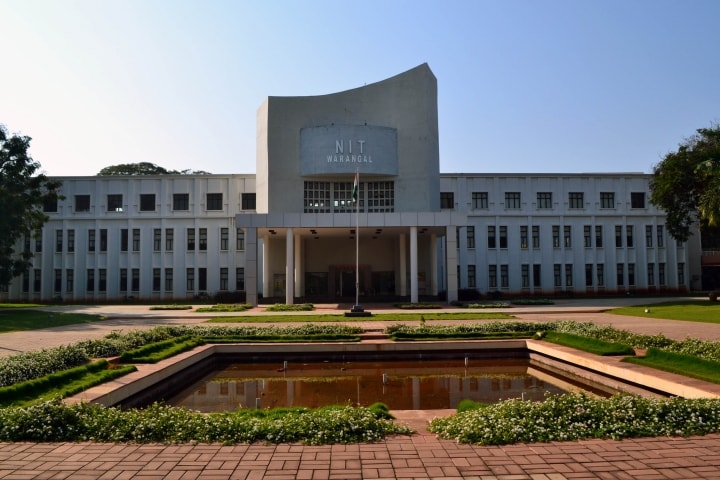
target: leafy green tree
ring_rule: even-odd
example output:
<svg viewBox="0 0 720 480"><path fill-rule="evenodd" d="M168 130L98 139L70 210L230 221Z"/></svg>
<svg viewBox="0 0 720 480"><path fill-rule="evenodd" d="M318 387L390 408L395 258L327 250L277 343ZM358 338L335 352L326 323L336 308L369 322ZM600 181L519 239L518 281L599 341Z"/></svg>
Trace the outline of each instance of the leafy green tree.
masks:
<svg viewBox="0 0 720 480"><path fill-rule="evenodd" d="M677 151L668 153L660 163L655 166L650 186L650 202L667 212L666 224L669 234L678 241L686 241L691 234L691 229L695 224L700 228L707 226L714 227L720 223L720 125L715 125L710 128L697 129L697 133L680 144Z"/></svg>
<svg viewBox="0 0 720 480"><path fill-rule="evenodd" d="M135 163L123 164L109 166L104 168L98 172L98 176L110 176L114 175L123 176L154 175L206 175L210 173L200 170L195 171L188 169L180 171L174 170L168 170L155 164L148 162Z"/></svg>
<svg viewBox="0 0 720 480"><path fill-rule="evenodd" d="M13 278L28 271L31 266L32 253L28 251L15 251L19 241L24 235L31 234L40 230L48 218L43 212L43 206L55 203L60 197L57 192L62 182L49 180L44 174L35 174L41 166L27 154L31 138L26 136L9 135L5 127L0 124L0 286L7 286Z"/></svg>

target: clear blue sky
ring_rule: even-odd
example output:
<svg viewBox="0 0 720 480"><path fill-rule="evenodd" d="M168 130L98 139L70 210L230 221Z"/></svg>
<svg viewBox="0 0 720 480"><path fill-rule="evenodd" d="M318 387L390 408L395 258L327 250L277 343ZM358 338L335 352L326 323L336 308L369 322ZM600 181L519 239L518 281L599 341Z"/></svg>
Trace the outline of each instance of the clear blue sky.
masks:
<svg viewBox="0 0 720 480"><path fill-rule="evenodd" d="M0 68L0 121L11 132L32 136L31 153L49 175L93 175L107 165L150 161L169 169L198 169L216 173L255 173L255 112L266 97L328 94L376 82L427 62L438 79L441 172L452 173L650 172L654 164L696 130L720 121L720 53L719 48L720 0L326 0L0 0L0 36L4 48Z"/></svg>

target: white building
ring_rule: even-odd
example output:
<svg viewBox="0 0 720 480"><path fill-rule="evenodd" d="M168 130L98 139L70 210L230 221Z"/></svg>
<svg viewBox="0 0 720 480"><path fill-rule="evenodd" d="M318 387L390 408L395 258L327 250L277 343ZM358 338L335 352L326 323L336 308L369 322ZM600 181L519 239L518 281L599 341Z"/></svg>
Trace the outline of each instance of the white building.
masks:
<svg viewBox="0 0 720 480"><path fill-rule="evenodd" d="M359 246L359 289L364 301L402 298L413 303L428 297L455 300L469 291L510 296L549 296L557 294L623 294L627 292L674 292L699 289L701 263L698 237L679 245L666 233L664 213L648 203L650 174L440 174L439 169L436 80L427 64L399 75L355 90L314 97L269 97L258 110L257 174L117 177L61 177L63 201L45 207L50 220L35 239L31 234L20 247L34 251L33 268L0 293L0 300L102 302L126 299L171 301L238 291L252 304L264 298L287 303L298 301L353 301L356 291L356 241ZM359 202L351 200L355 174L359 175Z"/></svg>

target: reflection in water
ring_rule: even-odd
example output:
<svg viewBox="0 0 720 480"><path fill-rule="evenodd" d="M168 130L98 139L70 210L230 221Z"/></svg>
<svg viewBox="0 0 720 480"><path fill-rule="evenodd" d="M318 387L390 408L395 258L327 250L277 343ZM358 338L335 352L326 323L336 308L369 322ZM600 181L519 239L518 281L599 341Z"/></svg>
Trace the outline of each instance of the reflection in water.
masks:
<svg viewBox="0 0 720 480"><path fill-rule="evenodd" d="M392 410L422 410L456 408L460 400L467 399L489 403L510 398L523 398L527 400L542 400L546 393L563 393L568 385L547 375L534 376L527 360L490 360L460 359L451 361L426 360L422 361L289 363L283 364L233 363L190 386L174 398L168 399L168 403L204 412L231 411L240 408L315 407L338 404L369 405L376 402L384 402Z"/></svg>

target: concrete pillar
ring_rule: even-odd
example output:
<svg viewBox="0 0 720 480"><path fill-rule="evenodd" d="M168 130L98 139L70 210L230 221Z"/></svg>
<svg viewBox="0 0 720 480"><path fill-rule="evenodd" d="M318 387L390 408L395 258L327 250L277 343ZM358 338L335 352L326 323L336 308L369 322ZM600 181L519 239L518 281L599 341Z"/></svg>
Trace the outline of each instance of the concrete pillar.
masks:
<svg viewBox="0 0 720 480"><path fill-rule="evenodd" d="M245 237L245 250L246 254L245 261L245 280L246 302L254 306L258 306L258 255L257 232L257 228L247 228L244 233Z"/></svg>
<svg viewBox="0 0 720 480"><path fill-rule="evenodd" d="M294 262L294 233L292 228L287 228L286 235L286 276L285 274L286 282L286 299L285 303L289 305L294 303L294 290L295 278L294 273L295 269Z"/></svg>
<svg viewBox="0 0 720 480"><path fill-rule="evenodd" d="M437 234L431 234L430 241L430 254L431 258L430 265L431 273L430 271L431 293L434 297L438 295L438 274L437 269L438 265L437 248Z"/></svg>
<svg viewBox="0 0 720 480"><path fill-rule="evenodd" d="M400 263L399 268L399 288L399 295L403 297L407 295L407 284L406 280L407 276L406 265L406 245L405 234L399 234L399 259Z"/></svg>
<svg viewBox="0 0 720 480"><path fill-rule="evenodd" d="M417 226L410 226L410 284L411 290L410 299L411 303L418 303L418 259L417 236Z"/></svg>
<svg viewBox="0 0 720 480"><path fill-rule="evenodd" d="M295 296L301 297L305 295L304 288L304 267L302 247L302 239L300 233L295 234L294 244L295 254L294 252L295 268L294 276L295 280Z"/></svg>
<svg viewBox="0 0 720 480"><path fill-rule="evenodd" d="M449 303L458 299L458 281L457 274L458 256L456 232L456 226L446 226L446 261L447 295L447 302Z"/></svg>

